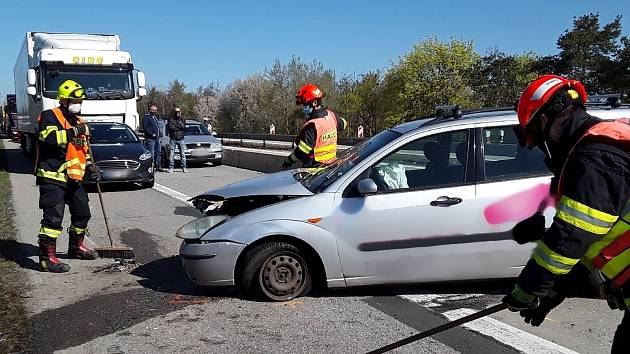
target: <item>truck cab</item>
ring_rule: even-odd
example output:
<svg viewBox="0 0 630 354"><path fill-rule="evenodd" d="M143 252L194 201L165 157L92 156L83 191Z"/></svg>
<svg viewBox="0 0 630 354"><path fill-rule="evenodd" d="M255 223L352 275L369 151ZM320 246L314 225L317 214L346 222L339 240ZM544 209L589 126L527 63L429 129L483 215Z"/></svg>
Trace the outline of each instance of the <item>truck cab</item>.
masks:
<svg viewBox="0 0 630 354"><path fill-rule="evenodd" d="M120 38L116 35L28 32L18 58L14 71L14 75L17 106L17 129L21 135L22 148L28 154L32 153L37 132L37 116L43 111L56 107L60 104L56 98L59 85L66 80L74 80L84 87L87 96L82 106L81 117L88 122L113 122L126 124L134 130L138 130L139 118L137 110L137 102L146 94L144 73L135 69L130 53L120 50Z"/></svg>

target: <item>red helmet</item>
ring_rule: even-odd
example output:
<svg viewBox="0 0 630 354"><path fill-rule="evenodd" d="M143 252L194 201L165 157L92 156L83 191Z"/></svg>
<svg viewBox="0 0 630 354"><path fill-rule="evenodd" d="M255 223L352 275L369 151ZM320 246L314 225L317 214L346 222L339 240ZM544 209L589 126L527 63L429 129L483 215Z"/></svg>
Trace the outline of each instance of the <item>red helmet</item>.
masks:
<svg viewBox="0 0 630 354"><path fill-rule="evenodd" d="M540 108L544 106L552 96L562 88L567 87L573 89L573 95L577 94L583 104L586 103L587 97L586 91L582 83L576 80L569 80L560 76L552 75L543 75L535 80L524 90L519 99L517 107L517 114L521 127L524 128L532 119L536 114ZM577 101L578 97L571 97Z"/></svg>
<svg viewBox="0 0 630 354"><path fill-rule="evenodd" d="M311 102L316 99L321 99L325 97L325 93L319 88L316 85L308 83L310 84L303 85L299 90L296 96L296 104L301 105L307 104Z"/></svg>

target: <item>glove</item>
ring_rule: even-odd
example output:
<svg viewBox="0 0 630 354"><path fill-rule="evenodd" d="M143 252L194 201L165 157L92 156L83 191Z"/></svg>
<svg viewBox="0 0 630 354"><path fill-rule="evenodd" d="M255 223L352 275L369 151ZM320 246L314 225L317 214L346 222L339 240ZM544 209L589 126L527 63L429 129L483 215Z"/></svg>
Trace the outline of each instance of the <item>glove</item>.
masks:
<svg viewBox="0 0 630 354"><path fill-rule="evenodd" d="M556 294L555 296L545 297L540 300L540 305L536 308L532 309L528 309L520 311L520 316L524 318L524 322L536 327L540 326L543 322L550 311L554 308L561 304L566 298L564 295Z"/></svg>
<svg viewBox="0 0 630 354"><path fill-rule="evenodd" d="M294 162L291 158L291 155L284 160L284 161L282 165L282 168L286 169L290 167L294 164Z"/></svg>
<svg viewBox="0 0 630 354"><path fill-rule="evenodd" d="M627 306L625 304L624 297L620 288L613 287L610 281L606 281L601 285L600 289L600 293L603 299L605 299L611 309L615 309L626 310Z"/></svg>
<svg viewBox="0 0 630 354"><path fill-rule="evenodd" d="M545 218L543 214L538 212L530 217L520 222L513 228L512 233L513 238L517 243L522 244L535 241L541 239L545 232Z"/></svg>
<svg viewBox="0 0 630 354"><path fill-rule="evenodd" d="M89 128L86 123L81 123L71 128L74 130L75 136L82 136L80 135L88 136L90 135L90 131Z"/></svg>
<svg viewBox="0 0 630 354"><path fill-rule="evenodd" d="M86 167L86 171L90 173L94 176L95 176L96 181L100 181L101 179L101 170L99 166L93 163L88 163Z"/></svg>
<svg viewBox="0 0 630 354"><path fill-rule="evenodd" d="M509 310L513 312L518 312L526 310L531 310L537 308L539 304L539 300L537 296L528 293L522 290L517 283L511 292L502 299L503 303L507 304Z"/></svg>

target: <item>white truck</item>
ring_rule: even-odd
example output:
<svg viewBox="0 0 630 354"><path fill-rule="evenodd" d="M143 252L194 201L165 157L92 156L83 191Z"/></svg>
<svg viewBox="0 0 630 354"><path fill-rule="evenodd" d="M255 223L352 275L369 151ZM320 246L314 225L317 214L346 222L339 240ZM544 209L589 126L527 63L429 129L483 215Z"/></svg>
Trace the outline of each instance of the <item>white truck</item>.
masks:
<svg viewBox="0 0 630 354"><path fill-rule="evenodd" d="M144 73L135 69L129 53L120 50L120 38L116 35L32 32L27 32L14 68L14 80L17 110L17 129L23 151L29 155L33 153L38 126L37 117L43 111L60 105L56 98L58 86L67 79L75 80L85 88L87 97L82 106L81 117L88 121L101 121L125 123L133 129L138 131L139 123L137 103L146 93Z"/></svg>

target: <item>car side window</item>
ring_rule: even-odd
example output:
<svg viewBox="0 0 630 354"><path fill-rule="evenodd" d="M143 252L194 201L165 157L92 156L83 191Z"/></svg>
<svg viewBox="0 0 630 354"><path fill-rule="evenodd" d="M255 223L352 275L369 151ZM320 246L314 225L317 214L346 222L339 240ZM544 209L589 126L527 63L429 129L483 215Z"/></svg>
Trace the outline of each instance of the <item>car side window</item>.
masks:
<svg viewBox="0 0 630 354"><path fill-rule="evenodd" d="M550 173L544 162L544 154L538 148L530 149L520 146L513 126L504 126L500 127L484 128L482 134L484 148L484 155L485 181L497 181L522 178L532 176L538 176L545 175Z"/></svg>
<svg viewBox="0 0 630 354"><path fill-rule="evenodd" d="M464 180L467 154L468 138L468 130L443 133L422 138L405 145L378 162L371 168L370 177L376 182L379 192L390 192L420 189L427 189L452 185L462 184Z"/></svg>

